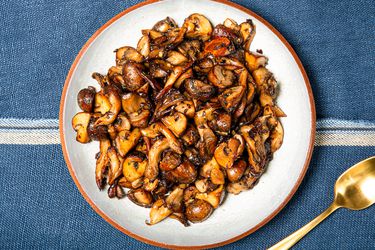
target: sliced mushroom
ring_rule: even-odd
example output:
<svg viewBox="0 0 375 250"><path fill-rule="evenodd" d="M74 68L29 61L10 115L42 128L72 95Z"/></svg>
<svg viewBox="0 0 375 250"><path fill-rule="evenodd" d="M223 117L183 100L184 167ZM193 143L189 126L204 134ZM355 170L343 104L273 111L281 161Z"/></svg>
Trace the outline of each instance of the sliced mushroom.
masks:
<svg viewBox="0 0 375 250"><path fill-rule="evenodd" d="M200 176L207 178L209 178L211 173L212 169L216 168L220 168L220 167L215 158L213 157L212 156L211 160L207 161L200 170Z"/></svg>
<svg viewBox="0 0 375 250"><path fill-rule="evenodd" d="M193 77L193 70L191 68L186 71L178 78L174 84L174 87L178 89L183 84L185 80Z"/></svg>
<svg viewBox="0 0 375 250"><path fill-rule="evenodd" d="M187 31L186 32L186 36L187 38L200 39L203 41L207 41L210 37L212 32L212 26L210 22L207 18L200 14L193 14L186 18L183 27L186 27Z"/></svg>
<svg viewBox="0 0 375 250"><path fill-rule="evenodd" d="M165 152L164 153L162 159L159 164L159 168L163 171L170 171L174 169L179 166L182 162L181 157L182 156L172 151L167 151Z"/></svg>
<svg viewBox="0 0 375 250"><path fill-rule="evenodd" d="M190 125L189 125L185 131L181 138L184 142L184 144L189 146L194 145L198 142L199 138L199 134L197 129L194 126Z"/></svg>
<svg viewBox="0 0 375 250"><path fill-rule="evenodd" d="M178 47L179 52L180 52L185 56L191 59L192 61L196 61L199 53L200 53L202 45L201 41L197 40L190 40L186 41L183 41Z"/></svg>
<svg viewBox="0 0 375 250"><path fill-rule="evenodd" d="M184 114L185 116L189 118L193 118L195 114L195 106L193 102L194 101L187 100L185 101L180 102L175 106L175 110L179 112L180 113Z"/></svg>
<svg viewBox="0 0 375 250"><path fill-rule="evenodd" d="M94 105L94 100L96 92L94 87L89 86L88 88L81 89L78 94L77 97L77 101L80 108L85 112L92 112Z"/></svg>
<svg viewBox="0 0 375 250"><path fill-rule="evenodd" d="M222 135L228 135L230 131L232 122L232 119L229 113L221 111L222 112L216 111L213 114L214 118L208 122L209 127L214 131L219 134Z"/></svg>
<svg viewBox="0 0 375 250"><path fill-rule="evenodd" d="M233 165L235 160L240 156L241 156L245 146L245 144L244 140L242 136L238 134L236 134L226 142L221 143L215 150L214 155L215 158L218 164L224 168L231 168Z"/></svg>
<svg viewBox="0 0 375 250"><path fill-rule="evenodd" d="M96 120L101 116L97 113L91 115L91 118L89 124L87 128L87 132L91 140L101 140L107 138L110 131L109 132L109 127L110 125L107 126L103 125L95 126L95 124Z"/></svg>
<svg viewBox="0 0 375 250"><path fill-rule="evenodd" d="M83 112L79 112L73 117L72 122L73 129L77 132L76 139L78 142L82 143L86 143L90 141L90 138L87 129L88 128L91 116L90 113Z"/></svg>
<svg viewBox="0 0 375 250"><path fill-rule="evenodd" d="M142 56L147 57L149 54L151 49L150 46L150 39L148 35L143 35L139 41L138 40L137 49L138 51Z"/></svg>
<svg viewBox="0 0 375 250"><path fill-rule="evenodd" d="M109 100L104 94L100 93L96 93L95 97L95 101L94 112L99 112L103 115L108 112L111 108L111 104L109 101Z"/></svg>
<svg viewBox="0 0 375 250"><path fill-rule="evenodd" d="M255 175L253 174L250 168L247 168L242 178L237 182L229 183L227 186L226 190L230 193L234 194L238 194L243 191L253 188L260 176L261 175Z"/></svg>
<svg viewBox="0 0 375 250"><path fill-rule="evenodd" d="M230 70L226 70L223 66L217 65L212 68L208 75L208 80L214 85L219 88L223 88L222 89L232 86L234 82L235 78L235 77L234 73Z"/></svg>
<svg viewBox="0 0 375 250"><path fill-rule="evenodd" d="M123 71L122 66L111 66L108 71L107 76L110 80L110 82L115 84L115 85L121 89L124 84L124 77L123 79L122 73Z"/></svg>
<svg viewBox="0 0 375 250"><path fill-rule="evenodd" d="M166 116L161 119L164 125L170 129L177 137L179 137L183 134L186 129L187 125L187 118L181 113L177 112L169 116Z"/></svg>
<svg viewBox="0 0 375 250"><path fill-rule="evenodd" d="M111 124L107 125L109 126L97 126L96 128L102 127L106 128L105 132L108 133L109 136L111 140L115 140L115 137L116 139L118 133L117 132L113 125Z"/></svg>
<svg viewBox="0 0 375 250"><path fill-rule="evenodd" d="M110 110L107 112L95 122L95 126L103 125L107 125L113 123L121 109L121 99L119 95L118 90L113 86L107 86L104 90L104 94L107 96L111 106Z"/></svg>
<svg viewBox="0 0 375 250"><path fill-rule="evenodd" d="M110 147L107 152L110 164L110 169L108 177L108 182L111 186L117 178L121 175L122 171L122 166L120 163L120 161L117 155L117 153L114 147Z"/></svg>
<svg viewBox="0 0 375 250"><path fill-rule="evenodd" d="M197 199L192 202L186 207L186 211L185 213L188 220L194 223L201 222L205 220L212 214L213 210L212 206L207 201Z"/></svg>
<svg viewBox="0 0 375 250"><path fill-rule="evenodd" d="M184 189L177 187L169 194L165 201L169 209L173 210L175 212L182 212L183 210L183 199Z"/></svg>
<svg viewBox="0 0 375 250"><path fill-rule="evenodd" d="M165 176L168 181L173 182L184 184L189 184L195 181L197 175L197 171L195 167L189 160L185 159L183 161L178 167L171 171L167 172Z"/></svg>
<svg viewBox="0 0 375 250"><path fill-rule="evenodd" d="M125 113L120 113L117 117L114 123L114 127L118 133L124 130L129 130L131 129L131 125L129 119L127 118Z"/></svg>
<svg viewBox="0 0 375 250"><path fill-rule="evenodd" d="M119 154L123 157L133 148L135 147L139 140L141 136L140 130L137 128L136 127L133 131L129 131L125 130L118 133L117 137L115 140L117 150Z"/></svg>
<svg viewBox="0 0 375 250"><path fill-rule="evenodd" d="M234 47L229 39L225 37L218 37L206 42L204 46L204 50L202 53L202 57L204 57L208 55L211 55L215 57L221 57L226 56L234 52L235 51L235 47Z"/></svg>
<svg viewBox="0 0 375 250"><path fill-rule="evenodd" d="M250 51L250 46L255 36L256 32L256 27L254 23L253 23L251 19L249 19L245 22L240 24L240 32L243 42L243 47L245 50L246 51Z"/></svg>
<svg viewBox="0 0 375 250"><path fill-rule="evenodd" d="M128 46L124 46L115 50L116 54L116 65L122 65L127 62L130 61L136 62L137 63L141 63L144 59L144 58L135 48Z"/></svg>
<svg viewBox="0 0 375 250"><path fill-rule="evenodd" d="M172 150L173 150L177 153L181 154L183 153L182 146L181 144L173 134L163 123L159 122L157 122L148 127L141 130L142 135L147 137L154 138L159 135L162 134L166 137Z"/></svg>
<svg viewBox="0 0 375 250"><path fill-rule="evenodd" d="M153 200L152 195L147 191L141 188L134 190L129 190L127 194L127 197L134 203L139 206L148 208L152 206Z"/></svg>
<svg viewBox="0 0 375 250"><path fill-rule="evenodd" d="M126 188L132 188L131 182L128 181L125 177L121 177L118 181L118 184L123 187Z"/></svg>
<svg viewBox="0 0 375 250"><path fill-rule="evenodd" d="M169 215L173 213L174 212L170 209L168 207L164 200L160 199L153 203L153 204L150 211L150 219L147 223L147 220L146 223L148 225L152 225L156 224L161 221L168 217Z"/></svg>
<svg viewBox="0 0 375 250"><path fill-rule="evenodd" d="M188 93L194 98L199 100L206 101L210 99L215 93L215 87L204 82L196 79L189 79L185 80L185 88Z"/></svg>
<svg viewBox="0 0 375 250"><path fill-rule="evenodd" d="M245 90L246 89L242 86L236 86L225 90L222 94L219 95L219 100L222 106L226 111L230 113L234 111L241 100Z"/></svg>
<svg viewBox="0 0 375 250"><path fill-rule="evenodd" d="M198 150L194 147L192 147L185 150L184 154L188 159L190 161L196 166L201 166L202 164L202 158L201 160Z"/></svg>
<svg viewBox="0 0 375 250"><path fill-rule="evenodd" d="M217 38L224 37L235 43L236 45L240 45L242 42L242 37L240 37L239 32L239 28L238 24L231 20L232 22L230 25L228 19L224 22L224 25L220 24L216 25L213 31L212 36L213 38Z"/></svg>
<svg viewBox="0 0 375 250"><path fill-rule="evenodd" d="M174 67L172 71L168 77L163 89L157 94L156 99L160 99L171 89L178 78L187 70L191 67L192 63L188 63L187 65L182 66L178 66Z"/></svg>
<svg viewBox="0 0 375 250"><path fill-rule="evenodd" d="M171 51L169 52L168 53L168 58L167 56L166 61L174 65L180 65L186 62L187 60L187 59L184 55L179 52L175 51Z"/></svg>
<svg viewBox="0 0 375 250"><path fill-rule="evenodd" d="M109 85L109 81L107 76L105 75L100 74L100 73L95 72L92 74L92 78L96 80L99 85L103 88L108 85Z"/></svg>
<svg viewBox="0 0 375 250"><path fill-rule="evenodd" d="M225 194L224 189L224 185L220 185L218 188L211 192L207 193L199 193L196 195L196 199L204 200L205 201L209 203L212 207L216 209L219 206L223 199Z"/></svg>
<svg viewBox="0 0 375 250"><path fill-rule="evenodd" d="M223 23L223 24L225 27L230 29L236 32L239 32L240 31L240 27L236 21L230 18L226 18Z"/></svg>
<svg viewBox="0 0 375 250"><path fill-rule="evenodd" d="M177 23L172 19L172 18L168 17L164 19L159 21L154 25L152 29L159 32L164 33L171 29L178 27Z"/></svg>
<svg viewBox="0 0 375 250"><path fill-rule="evenodd" d="M283 139L284 131L280 121L279 120L276 126L271 132L270 136L271 142L271 152L273 153L278 150L281 146L283 142Z"/></svg>
<svg viewBox="0 0 375 250"><path fill-rule="evenodd" d="M147 126L150 114L148 101L146 98L134 93L128 93L122 96L122 107L123 109L128 115L131 125L135 127L143 127Z"/></svg>
<svg viewBox="0 0 375 250"><path fill-rule="evenodd" d="M259 53L251 52L246 51L245 54L246 65L250 71L251 72L261 67L265 67L266 66L268 62L268 58L264 56L265 55Z"/></svg>
<svg viewBox="0 0 375 250"><path fill-rule="evenodd" d="M156 141L151 148L149 152L148 158L149 162L146 168L145 173L145 177L152 181L153 180L157 177L159 173L159 169L158 165L161 158L161 156L162 152L170 147L170 146L169 142L167 138L163 138L163 139Z"/></svg>
<svg viewBox="0 0 375 250"><path fill-rule="evenodd" d="M111 147L111 143L109 139L104 139L100 141L100 155L96 162L96 166L95 175L96 183L100 191L104 188L105 182L105 175L109 161L109 158L107 153L109 148Z"/></svg>
<svg viewBox="0 0 375 250"><path fill-rule="evenodd" d="M197 145L198 150L199 148L199 153L201 157L205 160L209 159L212 156L217 144L217 138L213 131L207 126L209 125L203 124L205 125L201 125L198 127L198 131L200 135L200 140Z"/></svg>
<svg viewBox="0 0 375 250"><path fill-rule="evenodd" d="M138 154L135 154L127 156L123 163L122 168L123 174L126 179L130 182L133 182L143 176L147 165L147 159Z"/></svg>

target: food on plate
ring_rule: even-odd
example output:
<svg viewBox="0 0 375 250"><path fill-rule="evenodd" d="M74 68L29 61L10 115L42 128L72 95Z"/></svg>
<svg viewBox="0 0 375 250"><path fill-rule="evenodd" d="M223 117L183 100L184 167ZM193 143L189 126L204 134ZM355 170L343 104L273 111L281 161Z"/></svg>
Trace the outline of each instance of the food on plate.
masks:
<svg viewBox="0 0 375 250"><path fill-rule="evenodd" d="M92 77L98 82L100 89L90 86L79 91L77 101L81 111L72 118L73 129L77 132L76 140L81 143L99 141L99 152L96 156L95 180L100 191L108 186L108 197L127 198L135 204L150 209L150 218L145 222L150 226L169 218L175 219L185 225L204 221L219 207L227 193L236 194L254 187L264 172L273 155L282 145L284 131L279 118L287 115L276 105L277 82L274 76L267 68L268 59L261 50L249 51L256 32L255 24L250 19L240 24L229 18L214 27L207 17L196 13L186 18L181 27L170 16L159 21L150 29L142 30L142 35L136 47L124 46L115 50L115 65L109 68L107 74L93 73Z"/></svg>

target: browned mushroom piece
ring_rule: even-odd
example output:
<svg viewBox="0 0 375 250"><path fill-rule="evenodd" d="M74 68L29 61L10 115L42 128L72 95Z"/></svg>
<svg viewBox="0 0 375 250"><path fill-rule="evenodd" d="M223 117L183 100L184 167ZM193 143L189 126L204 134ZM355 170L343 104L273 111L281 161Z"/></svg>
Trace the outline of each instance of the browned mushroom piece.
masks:
<svg viewBox="0 0 375 250"><path fill-rule="evenodd" d="M238 134L236 134L226 142L220 143L216 149L215 148L214 156L216 160L219 165L225 168L230 168L233 166L234 162L237 158L241 156L245 146L245 142L242 136Z"/></svg>
<svg viewBox="0 0 375 250"><path fill-rule="evenodd" d="M208 193L199 193L196 195L196 199L204 200L205 201L209 203L212 207L216 209L220 204L222 202L225 195L224 185L218 185L220 186L216 189Z"/></svg>
<svg viewBox="0 0 375 250"><path fill-rule="evenodd" d="M85 112L92 112L94 107L94 101L96 92L94 87L90 86L87 88L81 89L78 94L77 97L77 101L80 108Z"/></svg>
<svg viewBox="0 0 375 250"><path fill-rule="evenodd" d="M205 41L209 40L212 32L212 26L209 20L204 16L200 14L195 13L186 18L184 23L183 26L187 29L186 33L186 37L188 38L197 39L202 39L200 40Z"/></svg>
<svg viewBox="0 0 375 250"><path fill-rule="evenodd" d="M201 41L197 40L186 40L188 41L183 41L178 47L179 52L180 52L186 57L187 57L193 61L196 61L198 57L198 55L201 51L202 44Z"/></svg>
<svg viewBox="0 0 375 250"><path fill-rule="evenodd" d="M170 129L177 137L179 137L183 134L186 129L187 125L187 118L181 113L177 112L171 115L167 116L166 116L161 119L164 125Z"/></svg>
<svg viewBox="0 0 375 250"><path fill-rule="evenodd" d="M215 88L211 85L202 81L195 79L188 79L186 80L185 81L185 88L188 93L194 98L199 100L206 101L210 99L215 93Z"/></svg>
<svg viewBox="0 0 375 250"><path fill-rule="evenodd" d="M219 88L223 89L231 86L234 84L235 76L232 70L226 70L223 66L217 65L212 68L208 75L208 80L214 85Z"/></svg>
<svg viewBox="0 0 375 250"><path fill-rule="evenodd" d="M266 66L268 62L268 58L266 57L262 54L254 52L250 52L246 51L245 54L246 65L248 69L252 72L260 67L264 67Z"/></svg>
<svg viewBox="0 0 375 250"><path fill-rule="evenodd" d="M241 179L246 169L247 165L245 161L243 160L239 160L235 162L231 168L227 168L226 171L228 180L231 182L236 182Z"/></svg>
<svg viewBox="0 0 375 250"><path fill-rule="evenodd" d="M228 18L224 23L224 25L220 24L216 25L213 31L212 36L214 38L224 37L227 38L235 43L235 44L239 45L243 42L242 38L239 33L239 25L232 20L230 22Z"/></svg>
<svg viewBox="0 0 375 250"><path fill-rule="evenodd" d="M170 209L168 207L166 203L163 199L160 199L153 203L153 204L150 211L150 220L145 222L148 225L152 225L156 224L161 221L168 217L169 215L173 213L174 212Z"/></svg>
<svg viewBox="0 0 375 250"><path fill-rule="evenodd" d="M240 32L243 42L243 47L245 50L246 51L250 51L250 46L255 36L256 32L256 27L252 20L250 19L249 19L242 23L240 25Z"/></svg>
<svg viewBox="0 0 375 250"><path fill-rule="evenodd" d="M149 152L148 159L148 164L145 170L145 177L149 179L149 180L153 180L156 179L159 173L159 169L158 165L161 158L161 155L163 151L171 147L166 137L155 142L151 148Z"/></svg>
<svg viewBox="0 0 375 250"><path fill-rule="evenodd" d="M183 212L183 201L184 189L179 187L176 187L168 196L165 201L169 209L170 209L174 212Z"/></svg>
<svg viewBox="0 0 375 250"><path fill-rule="evenodd" d="M214 209L213 208L209 203L203 200L197 199L187 205L185 214L188 220L194 223L201 222L207 219L212 213Z"/></svg>
<svg viewBox="0 0 375 250"><path fill-rule="evenodd" d="M130 122L125 113L120 113L117 117L114 123L114 127L118 133L124 130L129 130L131 129L131 125Z"/></svg>
<svg viewBox="0 0 375 250"><path fill-rule="evenodd" d="M122 166L123 175L129 182L133 182L143 176L148 163L144 156L140 154L131 154L133 155L126 156Z"/></svg>
<svg viewBox="0 0 375 250"><path fill-rule="evenodd" d="M199 134L197 129L192 125L189 125L185 131L181 138L184 142L184 144L189 146L194 145L198 142L199 138Z"/></svg>
<svg viewBox="0 0 375 250"><path fill-rule="evenodd" d="M188 118L193 118L195 114L195 106L193 101L187 100L186 101L182 101L178 103L175 107L175 110L183 114Z"/></svg>
<svg viewBox="0 0 375 250"><path fill-rule="evenodd" d="M137 63L141 63L144 59L144 58L135 48L128 46L124 46L115 50L116 54L116 65L122 65L127 62L132 61Z"/></svg>
<svg viewBox="0 0 375 250"><path fill-rule="evenodd" d="M128 191L127 196L132 202L139 206L148 208L152 206L153 200L151 193L141 188L139 188L137 189Z"/></svg>
<svg viewBox="0 0 375 250"><path fill-rule="evenodd" d="M90 139L87 128L88 128L90 121L91 116L90 113L84 112L80 112L75 115L72 120L72 125L73 129L77 132L76 139L78 142L82 143L86 143L90 141Z"/></svg>
<svg viewBox="0 0 375 250"><path fill-rule="evenodd" d="M109 139L104 139L100 141L100 148L99 157L96 162L96 166L95 175L96 183L99 189L100 190L104 188L105 182L105 176L109 162L109 158L107 153L109 148L111 147L111 143Z"/></svg>
<svg viewBox="0 0 375 250"><path fill-rule="evenodd" d="M168 181L173 182L184 184L189 184L194 182L197 176L197 171L195 167L188 159L184 159L182 163L176 168L173 170L166 173L165 176Z"/></svg>
<svg viewBox="0 0 375 250"><path fill-rule="evenodd" d="M103 115L109 111L111 107L111 104L108 99L104 94L100 93L96 93L94 103L94 112L98 112L102 114Z"/></svg>
<svg viewBox="0 0 375 250"><path fill-rule="evenodd" d="M154 30L158 32L164 33L171 29L178 27L177 23L171 17L167 17L164 19L159 21L153 26L152 30Z"/></svg>
<svg viewBox="0 0 375 250"><path fill-rule="evenodd" d="M134 91L138 89L144 85L145 84L145 80L142 76L142 70L143 66L140 64L132 62L126 62L123 66L123 77L124 81L122 87L123 85L123 88L129 91Z"/></svg>
<svg viewBox="0 0 375 250"><path fill-rule="evenodd" d="M111 103L111 108L102 116L95 122L95 126L103 125L107 125L113 123L121 109L121 100L118 89L114 86L109 85L111 86L106 86L104 89L104 93L108 98L110 105Z"/></svg>
<svg viewBox="0 0 375 250"><path fill-rule="evenodd" d="M225 37L218 37L206 42L204 45L204 49L200 57L204 57L210 55L216 57L221 57L226 56L234 52L235 48L229 39Z"/></svg>
<svg viewBox="0 0 375 250"><path fill-rule="evenodd" d="M110 131L109 130L109 126L111 126L111 124L107 126L103 125L95 126L95 124L96 120L101 116L97 113L96 113L92 115L91 116L90 121L88 126L87 128L87 132L91 140L101 140L107 138Z"/></svg>
<svg viewBox="0 0 375 250"><path fill-rule="evenodd" d="M145 34L147 35L143 35L139 41L138 40L137 46L137 50L142 56L147 57L149 54L151 50L150 44L150 40L149 35Z"/></svg>
<svg viewBox="0 0 375 250"><path fill-rule="evenodd" d="M118 158L117 153L114 147L110 147L107 151L108 156L110 165L108 177L108 182L111 186L115 181L122 173L122 166L120 163L119 156Z"/></svg>
<svg viewBox="0 0 375 250"><path fill-rule="evenodd" d="M283 142L284 131L282 126L280 122L281 121L278 121L276 127L272 130L270 135L271 145L271 152L273 153L278 150L281 146Z"/></svg>
<svg viewBox="0 0 375 250"><path fill-rule="evenodd" d="M162 159L159 164L159 168L163 171L170 171L174 169L179 166L182 162L181 157L182 156L172 151L164 151Z"/></svg>
<svg viewBox="0 0 375 250"><path fill-rule="evenodd" d="M212 120L208 121L208 124L211 129L218 134L223 135L228 135L230 131L232 123L232 119L230 114L226 112L220 111L214 111L213 115L214 117Z"/></svg>
<svg viewBox="0 0 375 250"><path fill-rule="evenodd" d="M241 100L245 90L246 89L242 86L237 86L226 89L223 93L222 92L219 96L219 100L222 106L226 111L230 113L234 111Z"/></svg>
<svg viewBox="0 0 375 250"><path fill-rule="evenodd" d="M122 96L122 107L123 109L127 114L130 122L133 127L145 127L147 126L150 114L149 105L147 98L146 98L134 93L128 93Z"/></svg>
<svg viewBox="0 0 375 250"><path fill-rule="evenodd" d="M180 65L186 62L187 62L188 59L181 53L176 51L170 51L169 53L168 51L168 56L165 60L173 65Z"/></svg>
<svg viewBox="0 0 375 250"><path fill-rule="evenodd" d="M141 136L140 130L137 128L133 129L135 130L130 131L126 130L119 132L115 140L115 142L116 148L119 154L123 157L133 148L136 146Z"/></svg>

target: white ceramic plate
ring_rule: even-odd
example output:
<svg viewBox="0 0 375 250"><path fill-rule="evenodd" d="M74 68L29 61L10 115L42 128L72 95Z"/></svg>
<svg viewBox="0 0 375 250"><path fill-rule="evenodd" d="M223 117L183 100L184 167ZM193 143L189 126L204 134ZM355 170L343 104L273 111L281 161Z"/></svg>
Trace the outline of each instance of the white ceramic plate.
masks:
<svg viewBox="0 0 375 250"><path fill-rule="evenodd" d="M65 159L71 174L78 188L89 203L101 216L118 229L131 236L148 243L164 247L210 247L223 245L248 235L264 225L282 209L297 189L306 171L312 151L315 129L315 113L313 97L306 74L296 54L283 37L267 22L252 12L242 7L226 1L192 0L168 0L160 2L148 1L135 6L117 15L95 33L84 46L74 62L67 77L62 96L60 111L60 128L62 145ZM147 226L144 220L148 218L149 210L135 205L127 199L109 199L105 191L99 192L94 178L95 162L94 156L98 149L98 142L85 145L75 142L75 133L71 126L72 117L80 110L75 100L79 90L89 85L98 86L91 76L92 72L106 72L109 67L115 64L114 49L126 45L135 46L141 35L141 30L150 27L157 21L169 16L173 18L181 25L185 17L196 12L208 17L214 25L223 22L228 16L240 23L251 17L256 25L256 35L251 50L262 49L264 54L269 57L269 68L280 83L280 92L277 103L289 116L282 119L285 132L284 142L280 150L276 152L266 172L254 189L236 196L229 195L223 205L218 208L209 219L202 223L184 227L177 221L168 219L154 226Z"/></svg>

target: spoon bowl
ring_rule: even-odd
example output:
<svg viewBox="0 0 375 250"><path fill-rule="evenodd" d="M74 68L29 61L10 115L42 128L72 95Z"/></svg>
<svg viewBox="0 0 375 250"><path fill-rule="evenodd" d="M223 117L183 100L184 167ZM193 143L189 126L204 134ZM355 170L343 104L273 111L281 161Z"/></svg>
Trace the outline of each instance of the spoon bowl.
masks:
<svg viewBox="0 0 375 250"><path fill-rule="evenodd" d="M335 187L335 204L340 207L344 207L353 210L360 210L368 207L375 203L375 157L371 157L356 164L350 168L341 175L336 182Z"/></svg>
<svg viewBox="0 0 375 250"><path fill-rule="evenodd" d="M277 249L288 249L298 242L303 237L338 208L343 207L353 210L359 210L367 208L375 203L375 156L364 160L354 165L343 173L337 180L335 186L335 197L333 203L324 212L300 229L270 248L268 250Z"/></svg>

